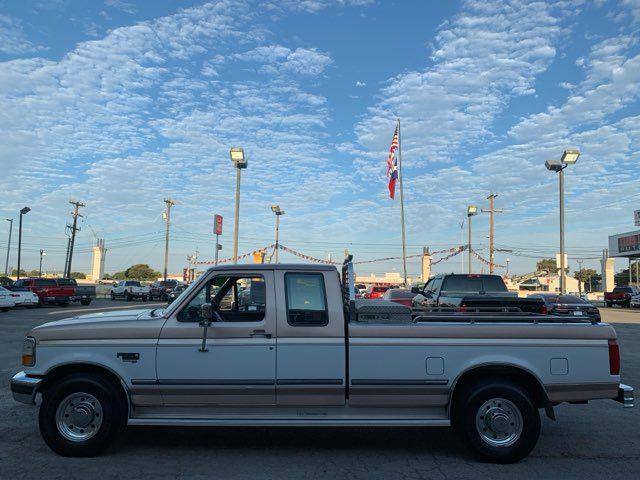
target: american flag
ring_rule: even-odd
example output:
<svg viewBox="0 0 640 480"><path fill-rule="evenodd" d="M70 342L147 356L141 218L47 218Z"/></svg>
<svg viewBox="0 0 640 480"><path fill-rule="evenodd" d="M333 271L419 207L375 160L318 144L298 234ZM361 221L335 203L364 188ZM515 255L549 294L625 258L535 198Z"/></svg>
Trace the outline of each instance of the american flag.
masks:
<svg viewBox="0 0 640 480"><path fill-rule="evenodd" d="M398 126L396 126L391 145L387 161L387 173L389 194L391 199L394 199L395 191L395 185L398 178L398 164L396 152L398 148L399 143L398 132Z"/></svg>

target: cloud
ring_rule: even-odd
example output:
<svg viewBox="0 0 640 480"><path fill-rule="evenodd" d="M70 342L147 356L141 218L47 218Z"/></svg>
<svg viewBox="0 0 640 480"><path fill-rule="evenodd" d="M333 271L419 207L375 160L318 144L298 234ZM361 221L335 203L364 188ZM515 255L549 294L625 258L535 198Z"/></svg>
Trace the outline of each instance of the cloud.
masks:
<svg viewBox="0 0 640 480"><path fill-rule="evenodd" d="M137 8L135 4L121 0L105 0L105 5L122 11L126 13L133 14L137 14Z"/></svg>
<svg viewBox="0 0 640 480"><path fill-rule="evenodd" d="M35 45L27 39L20 20L5 14L0 14L0 53L13 56L21 56L27 54L34 53L43 50L43 48Z"/></svg>
<svg viewBox="0 0 640 480"><path fill-rule="evenodd" d="M267 46L261 46L249 51L234 55L234 58L244 61L256 62L262 64L261 71L269 73L289 72L301 75L319 76L332 61L329 55L315 49L299 48L292 50L286 47L279 45L269 45Z"/></svg>
<svg viewBox="0 0 640 480"><path fill-rule="evenodd" d="M356 80L355 86L358 87L364 87L366 86L366 82L358 80L357 82Z"/></svg>

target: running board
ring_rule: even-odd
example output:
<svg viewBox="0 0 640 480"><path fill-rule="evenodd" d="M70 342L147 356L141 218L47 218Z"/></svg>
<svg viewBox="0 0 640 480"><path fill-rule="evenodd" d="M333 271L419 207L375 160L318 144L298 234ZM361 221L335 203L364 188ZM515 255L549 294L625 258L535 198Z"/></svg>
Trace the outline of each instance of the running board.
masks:
<svg viewBox="0 0 640 480"><path fill-rule="evenodd" d="M165 418L133 418L128 420L128 426L167 426L212 427L450 427L450 421L438 419L354 419L350 420L338 419L231 419Z"/></svg>

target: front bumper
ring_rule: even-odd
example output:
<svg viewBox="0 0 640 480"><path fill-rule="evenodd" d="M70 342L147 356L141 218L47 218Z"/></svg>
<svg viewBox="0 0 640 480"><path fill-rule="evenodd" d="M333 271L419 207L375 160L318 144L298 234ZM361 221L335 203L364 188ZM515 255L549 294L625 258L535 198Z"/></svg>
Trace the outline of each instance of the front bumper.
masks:
<svg viewBox="0 0 640 480"><path fill-rule="evenodd" d="M29 377L22 371L13 376L10 383L11 390L14 400L26 404L35 404L35 398L41 383L43 379L39 378Z"/></svg>
<svg viewBox="0 0 640 480"><path fill-rule="evenodd" d="M625 384L620 384L618 390L618 395L615 400L623 404L623 408L630 408L634 407L634 388Z"/></svg>

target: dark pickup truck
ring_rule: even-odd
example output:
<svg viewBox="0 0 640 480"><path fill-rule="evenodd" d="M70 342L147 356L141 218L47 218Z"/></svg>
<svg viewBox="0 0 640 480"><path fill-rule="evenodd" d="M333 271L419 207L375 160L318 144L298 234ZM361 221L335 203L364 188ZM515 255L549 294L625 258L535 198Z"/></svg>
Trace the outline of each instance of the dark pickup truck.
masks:
<svg viewBox="0 0 640 480"><path fill-rule="evenodd" d="M628 308L631 302L631 298L639 293L636 287L628 286L621 286L619 287L615 287L612 292L605 292L604 297L605 303L607 307L611 307L615 305Z"/></svg>
<svg viewBox="0 0 640 480"><path fill-rule="evenodd" d="M63 286L72 286L74 289L74 294L70 298L70 302L78 302L84 305L88 305L91 303L92 299L96 297L96 287L93 285L79 285L75 279L71 278L58 278L57 281L58 285Z"/></svg>
<svg viewBox="0 0 640 480"><path fill-rule="evenodd" d="M415 287L411 291L416 294L412 302L413 308L417 310L440 311L511 312L537 313L542 314L546 313L544 303L541 299L527 298L519 298L516 293L509 292L502 278L497 275L473 274L440 274L431 278L422 289Z"/></svg>

